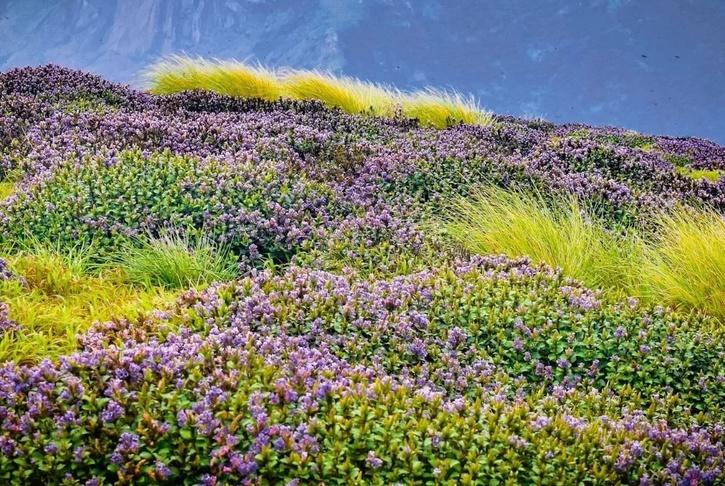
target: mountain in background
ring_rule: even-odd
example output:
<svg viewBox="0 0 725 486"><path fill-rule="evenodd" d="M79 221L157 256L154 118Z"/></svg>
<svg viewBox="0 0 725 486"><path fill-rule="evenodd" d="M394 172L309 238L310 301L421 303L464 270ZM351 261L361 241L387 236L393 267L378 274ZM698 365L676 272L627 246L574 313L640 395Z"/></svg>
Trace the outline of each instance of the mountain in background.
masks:
<svg viewBox="0 0 725 486"><path fill-rule="evenodd" d="M51 62L97 72L110 79L143 86L139 71L162 55L183 52L190 55L257 60L267 65L325 69L409 89L431 86L452 88L478 96L482 105L498 113L525 116L542 116L552 121L615 125L652 133L702 136L725 144L725 2L718 0L592 0L580 1L562 0L420 1L366 0L0 0L0 69Z"/></svg>

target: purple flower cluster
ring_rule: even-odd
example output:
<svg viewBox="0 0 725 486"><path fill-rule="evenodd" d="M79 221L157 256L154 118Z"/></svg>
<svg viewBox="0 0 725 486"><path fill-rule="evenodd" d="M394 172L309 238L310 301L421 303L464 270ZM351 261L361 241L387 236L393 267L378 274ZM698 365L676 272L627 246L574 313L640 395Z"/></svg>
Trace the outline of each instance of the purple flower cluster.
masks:
<svg viewBox="0 0 725 486"><path fill-rule="evenodd" d="M572 291L554 271L500 258L480 258L397 279L356 281L324 272L298 268L277 276L263 271L240 281L185 295L175 313L158 317L173 327L148 319L135 323L109 322L87 334L82 351L55 364L47 361L33 367L6 364L0 371L0 476L22 469L22 464L81 482L110 473L135 480L181 476L201 481L284 480L378 475L394 482L407 474L411 456L419 463L413 477L461 477L460 461L473 447L488 455L503 446L518 457L521 465L508 473L522 483L534 477L530 464L559 463L557 478L583 474L572 458L585 453L601 466L590 478L604 482L648 477L657 483L683 479L697 471L702 484L712 484L724 467L723 432L717 400L723 391L722 346L670 313L660 311L644 335L605 330L613 344L589 343L588 336L608 320L635 327L637 312L618 314L607 301L587 310L569 302ZM630 357L622 338L636 346L646 343L672 357L669 369L661 376L652 371L663 363L663 357L643 358L636 373L619 370L614 354ZM695 332L707 362L701 370L683 367L684 347ZM697 373L712 385L706 408L683 384ZM507 344L518 335L532 355L528 358L512 356ZM586 374L595 355L604 376L599 382ZM500 475L494 458L486 470L475 470L479 479ZM87 461L109 465L109 473L76 466ZM519 304L535 290L541 297L527 309ZM553 366L546 381L528 369ZM566 339L568 323L582 330L578 338ZM573 349L553 359L560 345ZM652 380L664 380L648 389ZM670 416L674 406L680 417Z"/></svg>

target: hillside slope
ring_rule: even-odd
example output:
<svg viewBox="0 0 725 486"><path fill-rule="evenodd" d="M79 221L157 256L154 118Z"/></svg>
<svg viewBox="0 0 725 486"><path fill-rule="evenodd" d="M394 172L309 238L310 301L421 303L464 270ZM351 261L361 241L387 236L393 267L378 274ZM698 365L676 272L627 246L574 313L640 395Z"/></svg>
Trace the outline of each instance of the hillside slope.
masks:
<svg viewBox="0 0 725 486"><path fill-rule="evenodd" d="M644 135L623 130L496 117L492 126L457 126L442 130L420 127L415 120L348 115L313 102L247 100L196 91L156 97L77 71L47 65L0 74L0 175L10 194L1 204L0 243L8 261L43 244L65 258L85 251L78 273L105 281L129 270L128 253L182 234L235 263L236 278L219 271L206 280L183 281L175 302L138 316L80 325L77 340L67 341L64 353L5 362L0 371L0 479L11 484L260 484L264 483L589 484L717 484L724 468L725 338L721 321L709 311L591 289L557 270L521 257L473 255L450 239L440 221L453 197L466 197L483 186L532 191L549 198L575 196L609 232L648 232L662 210L684 204L693 212L704 206L720 216L725 212L725 147L700 139ZM23 346L30 331L11 296L50 282L2 262L0 329L4 347ZM123 281L124 288L163 286L168 275L146 266L153 279ZM182 247L199 258L198 246Z"/></svg>

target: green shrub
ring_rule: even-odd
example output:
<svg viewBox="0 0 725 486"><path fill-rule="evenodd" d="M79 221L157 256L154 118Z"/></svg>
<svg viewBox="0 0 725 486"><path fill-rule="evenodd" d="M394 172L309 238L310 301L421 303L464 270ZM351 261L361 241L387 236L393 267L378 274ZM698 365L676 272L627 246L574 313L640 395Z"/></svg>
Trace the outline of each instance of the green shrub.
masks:
<svg viewBox="0 0 725 486"><path fill-rule="evenodd" d="M93 244L99 261L123 247L132 237L147 234L157 236L172 222L178 227L194 229L205 234L209 240L223 245L236 255L253 257L259 255L284 262L300 248L307 246L315 235L310 223L322 218L336 205L331 190L324 185L308 181L300 174L284 174L273 161L203 161L166 152L145 157L138 151L119 152L112 164L101 158L88 160L80 166L68 165L56 169L52 178L28 192L19 193L14 203L5 209L6 222L3 226L2 241L7 244L33 241L52 242L64 251L82 244ZM321 202L311 206L310 201Z"/></svg>

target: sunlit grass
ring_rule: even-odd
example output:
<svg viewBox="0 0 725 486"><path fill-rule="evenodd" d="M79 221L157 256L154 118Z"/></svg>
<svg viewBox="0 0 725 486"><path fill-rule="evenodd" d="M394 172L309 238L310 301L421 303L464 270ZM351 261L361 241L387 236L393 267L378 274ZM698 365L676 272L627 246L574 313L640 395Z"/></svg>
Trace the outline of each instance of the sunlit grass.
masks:
<svg viewBox="0 0 725 486"><path fill-rule="evenodd" d="M137 245L130 245L124 249L113 263L121 269L129 282L149 288L159 287L171 289L175 289L212 283L216 281L231 280L237 275L237 266L235 258L226 251L213 246L208 240L202 237L194 238L174 232L153 239L139 241Z"/></svg>
<svg viewBox="0 0 725 486"><path fill-rule="evenodd" d="M492 121L491 114L480 108L472 97L465 97L455 92L430 89L409 93L365 81L314 70L301 70L289 69L276 71L235 61L216 61L178 56L171 56L151 66L146 72L151 92L158 94L168 94L197 89L207 90L226 95L274 100L281 98L319 101L329 107L338 108L349 113L391 117L401 112L404 116L418 119L421 125L443 128L459 124L489 125Z"/></svg>
<svg viewBox="0 0 725 486"><path fill-rule="evenodd" d="M0 338L0 362L9 360L21 363L32 363L44 358L53 358L72 351L76 348L78 335L84 332L95 322L124 317L133 318L151 310L166 307L174 301L176 293L157 288L145 289L128 284L117 271L108 270L96 275L89 274L88 260L81 250L75 254L59 254L48 248L38 248L31 250L24 250L5 258L20 279L0 281L0 300L8 305L10 318L18 323L18 330L5 332Z"/></svg>
<svg viewBox="0 0 725 486"><path fill-rule="evenodd" d="M573 199L554 199L521 191L487 187L467 198L458 198L453 201L443 222L444 229L452 238L469 251L482 254L504 253L510 256L526 256L537 262L560 268L565 275L579 279L589 286L610 291L617 295L632 295L651 303L660 303L684 309L703 311L721 320L725 320L725 219L713 211L689 208L681 208L658 216L653 233L631 230L628 234L613 233Z"/></svg>
<svg viewBox="0 0 725 486"><path fill-rule="evenodd" d="M457 198L452 205L445 224L446 230L453 238L473 253L490 254L504 253L512 257L527 256L535 262L561 268L566 275L576 278L593 287L605 287L628 288L631 273L640 249L633 238L624 238L609 231L600 223L588 216L583 208L572 198L550 202L540 195L516 190L506 190L494 187L485 187L468 198Z"/></svg>
<svg viewBox="0 0 725 486"><path fill-rule="evenodd" d="M259 98L271 101L276 100L283 96L282 88L278 75L274 72L259 66L252 66L242 63L230 61L218 62L179 56L172 56L153 65L147 70L147 75L152 83L151 92L158 94L170 94L192 89L204 89L231 96L254 98Z"/></svg>
<svg viewBox="0 0 725 486"><path fill-rule="evenodd" d="M4 182L0 182L0 200L4 199L11 195L15 190L15 185L13 182L3 181Z"/></svg>
<svg viewBox="0 0 725 486"><path fill-rule="evenodd" d="M660 301L670 305L701 309L725 322L725 219L716 212L708 210L693 211L680 208L672 212L661 215L658 220L659 231L656 237L648 247L644 258L640 266L640 271L645 295L654 301Z"/></svg>
<svg viewBox="0 0 725 486"><path fill-rule="evenodd" d="M284 94L290 98L306 100L317 100L329 107L338 108L349 113L367 113L379 116L394 116L397 104L397 94L392 90L351 78L345 77L336 77L324 72L312 71L288 71L283 80Z"/></svg>
<svg viewBox="0 0 725 486"><path fill-rule="evenodd" d="M424 125L442 128L463 123L471 125L489 125L492 121L491 115L478 107L474 99L465 97L457 93L430 89L401 96L402 112L404 116L417 119Z"/></svg>
<svg viewBox="0 0 725 486"><path fill-rule="evenodd" d="M678 166L676 168L677 172L693 179L699 180L703 179L708 180L712 182L717 182L725 173L725 172L718 170L714 169L710 170L704 169L693 169L689 167Z"/></svg>

